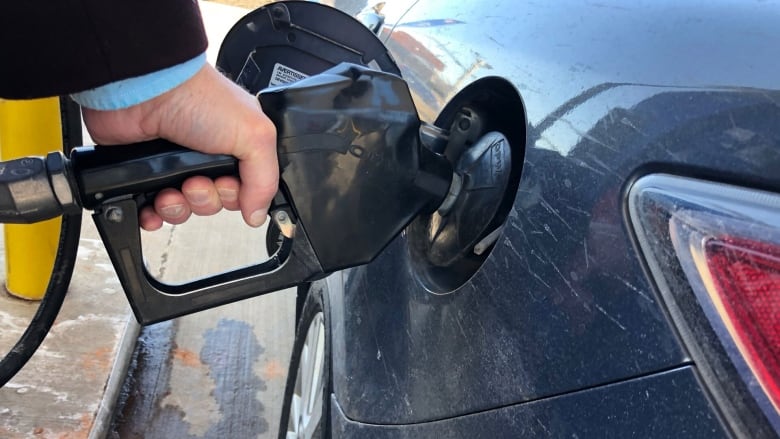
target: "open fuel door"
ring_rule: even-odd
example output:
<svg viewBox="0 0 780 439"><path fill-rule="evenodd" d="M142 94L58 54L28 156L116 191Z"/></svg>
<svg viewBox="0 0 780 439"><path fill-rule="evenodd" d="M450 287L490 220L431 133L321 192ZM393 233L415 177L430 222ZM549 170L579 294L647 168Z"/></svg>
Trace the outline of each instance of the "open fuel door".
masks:
<svg viewBox="0 0 780 439"><path fill-rule="evenodd" d="M400 75L400 71L383 44L374 33L358 21L337 9L307 1L290 1L276 3L254 10L241 19L227 34L220 49L216 66L227 76L253 94L265 88L293 82L322 72L343 62L361 65L385 72Z"/></svg>

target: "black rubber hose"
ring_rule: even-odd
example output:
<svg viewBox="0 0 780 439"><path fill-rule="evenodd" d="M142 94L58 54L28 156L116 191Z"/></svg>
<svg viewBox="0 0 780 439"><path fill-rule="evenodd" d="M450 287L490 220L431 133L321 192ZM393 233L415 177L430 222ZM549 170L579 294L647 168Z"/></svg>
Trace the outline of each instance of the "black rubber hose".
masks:
<svg viewBox="0 0 780 439"><path fill-rule="evenodd" d="M13 347L0 362L0 387L4 386L29 360L43 341L53 324L61 308L69 286L75 264L78 247L82 217L81 213L62 216L59 242L51 276L44 297L40 303L37 311L25 332Z"/></svg>
<svg viewBox="0 0 780 439"><path fill-rule="evenodd" d="M30 359L45 338L53 324L61 308L70 283L75 264L80 236L82 217L81 213L63 215L61 223L59 241L51 276L43 298L27 329L11 350L0 361L0 387L4 386ZM74 146L82 145L82 132L80 112L79 106L67 97L60 97L60 106L62 131L63 151L68 155Z"/></svg>

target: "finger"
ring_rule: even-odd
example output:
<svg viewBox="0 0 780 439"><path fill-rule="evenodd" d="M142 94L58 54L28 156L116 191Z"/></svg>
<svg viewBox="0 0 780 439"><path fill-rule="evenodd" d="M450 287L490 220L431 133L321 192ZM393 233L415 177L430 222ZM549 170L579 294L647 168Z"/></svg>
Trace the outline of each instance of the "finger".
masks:
<svg viewBox="0 0 780 439"><path fill-rule="evenodd" d="M239 168L241 183L239 194L239 202L243 218L247 224L253 227L258 227L265 222L270 204L277 191L279 174L277 164L275 133L260 139L261 143L246 156L240 157Z"/></svg>
<svg viewBox="0 0 780 439"><path fill-rule="evenodd" d="M141 228L147 231L155 231L161 228L163 224L163 220L155 211L151 206L147 206L141 209L139 216L139 221Z"/></svg>
<svg viewBox="0 0 780 439"><path fill-rule="evenodd" d="M222 204L223 208L233 211L239 210L240 206L238 197L240 186L239 180L234 177L224 176L226 177L219 177L213 181Z"/></svg>
<svg viewBox="0 0 780 439"><path fill-rule="evenodd" d="M156 196L154 204L156 213L166 222L173 224L180 224L186 221L190 216L192 212L187 201L182 193L174 189L164 189Z"/></svg>
<svg viewBox="0 0 780 439"><path fill-rule="evenodd" d="M222 209L222 204L218 193L214 183L211 179L201 176L195 176L187 179L182 185L182 192L188 203L191 211L196 215L203 216L212 215L218 212Z"/></svg>

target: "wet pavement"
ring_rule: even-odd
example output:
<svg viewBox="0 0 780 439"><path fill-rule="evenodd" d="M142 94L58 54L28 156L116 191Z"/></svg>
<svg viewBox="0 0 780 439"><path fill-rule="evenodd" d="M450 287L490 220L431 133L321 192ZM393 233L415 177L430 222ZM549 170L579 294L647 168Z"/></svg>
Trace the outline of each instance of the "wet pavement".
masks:
<svg viewBox="0 0 780 439"><path fill-rule="evenodd" d="M286 370L280 358L272 354L263 345L254 328L244 320L221 317L214 326L202 332L202 348L197 352L179 346L182 339L180 321L162 323L145 329L141 335L132 371L122 395L123 401L108 437L126 438L276 438Z"/></svg>

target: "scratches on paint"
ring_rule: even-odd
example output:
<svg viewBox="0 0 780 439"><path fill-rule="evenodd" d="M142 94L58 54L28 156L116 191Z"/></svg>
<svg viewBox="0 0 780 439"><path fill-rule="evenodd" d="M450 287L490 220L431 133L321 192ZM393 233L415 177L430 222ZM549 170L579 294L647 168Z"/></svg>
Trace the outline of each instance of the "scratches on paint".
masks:
<svg viewBox="0 0 780 439"><path fill-rule="evenodd" d="M545 223L543 226L544 230L550 235L555 242L558 242L558 240L555 235L552 231L551 227L547 224Z"/></svg>
<svg viewBox="0 0 780 439"><path fill-rule="evenodd" d="M776 100L776 98L765 90L758 90L761 96L765 98L771 103L777 105L775 106L780 106L780 101Z"/></svg>
<svg viewBox="0 0 780 439"><path fill-rule="evenodd" d="M588 270L589 268L589 256L588 251L587 240L583 240L584 257L585 261L585 269Z"/></svg>
<svg viewBox="0 0 780 439"><path fill-rule="evenodd" d="M574 231L572 227L564 219L559 213L557 209L553 208L545 199L540 197L540 202L543 208L554 215L557 219L563 223L570 231Z"/></svg>
<svg viewBox="0 0 780 439"><path fill-rule="evenodd" d="M550 259L548 259L550 263L554 269L569 289L577 298L581 298L580 294L576 290L567 278L563 274L554 262ZM584 305L588 310L589 308L588 304L584 303Z"/></svg>
<svg viewBox="0 0 780 439"><path fill-rule="evenodd" d="M564 118L558 119L565 124L573 131L578 135L613 152L616 153L618 152L617 148L611 146L600 140L596 138L590 134L577 128L572 122Z"/></svg>
<svg viewBox="0 0 780 439"><path fill-rule="evenodd" d="M367 323L371 329L373 338L374 344L377 350L377 361L381 361L386 376L390 376L391 372L388 367L386 362L383 358L381 354L381 348L379 343L379 339L377 335L377 331L376 324L377 320L374 316L370 311L369 307L367 316L369 321ZM369 300L367 289L361 287L360 291L366 303L370 303L370 298ZM363 275L366 274L362 271L356 271Z"/></svg>
<svg viewBox="0 0 780 439"><path fill-rule="evenodd" d="M492 276L481 276L482 281L486 282L488 284L489 288L491 291L496 289L497 288Z"/></svg>
<svg viewBox="0 0 780 439"><path fill-rule="evenodd" d="M511 241L508 237L504 237L504 244L516 255L518 259L523 260L528 258L523 258L518 251L514 246Z"/></svg>
<svg viewBox="0 0 780 439"><path fill-rule="evenodd" d="M574 207L570 205L565 206L566 209L571 211L589 218L591 215L590 213L581 209Z"/></svg>
<svg viewBox="0 0 780 439"><path fill-rule="evenodd" d="M540 262L544 265L547 265L548 262L535 250L533 249L531 249L531 254Z"/></svg>
<svg viewBox="0 0 780 439"><path fill-rule="evenodd" d="M588 170L596 174L600 177L604 177L606 174L603 172L595 168L584 161L581 160L576 158L571 158L571 160L576 162L578 166L579 166Z"/></svg>
<svg viewBox="0 0 780 439"><path fill-rule="evenodd" d="M567 148L562 148L557 145L553 142L547 137L543 135L540 135L536 146L541 148L548 149L557 152L561 154L565 154ZM547 148L543 145L541 144L546 144Z"/></svg>
<svg viewBox="0 0 780 439"><path fill-rule="evenodd" d="M618 178L618 179L622 178L621 174L617 172L608 164L603 161L595 155L588 152L586 155L588 159L605 170L611 175ZM605 175L607 174L602 174Z"/></svg>
<svg viewBox="0 0 780 439"><path fill-rule="evenodd" d="M526 252L525 251L525 245L526 246L530 246L530 242L527 236L522 228L513 221L509 223L512 227L519 231L523 237L525 244L522 248L524 257L519 259L524 261L528 271L531 271L530 261L529 260ZM519 257L520 257L519 253L516 248L515 249L508 237L505 237L505 242L509 244L506 245L515 251L513 252ZM509 265L507 264L506 268L509 268Z"/></svg>
<svg viewBox="0 0 780 439"><path fill-rule="evenodd" d="M616 274L611 275L617 280L624 284L628 288L635 292L650 303L654 303L654 300L646 293L639 288L630 283L629 281Z"/></svg>
<svg viewBox="0 0 780 439"><path fill-rule="evenodd" d="M546 287L549 289L553 288L546 282L536 273L533 271L529 271L529 272L535 279L541 283ZM535 300L539 300L538 298L532 295L532 296Z"/></svg>
<svg viewBox="0 0 780 439"><path fill-rule="evenodd" d="M647 136L647 134L641 130L633 123L632 123L628 118L624 117L620 120L620 123L632 129L638 133L644 136Z"/></svg>
<svg viewBox="0 0 780 439"><path fill-rule="evenodd" d="M548 437L552 437L553 435L551 432L545 425L538 417L535 417L536 422L539 426L544 432Z"/></svg>
<svg viewBox="0 0 780 439"><path fill-rule="evenodd" d="M598 311L602 313L604 315L617 326L624 331L628 330L625 326L620 323L617 319L612 316L603 308L599 305L594 303L594 305Z"/></svg>

